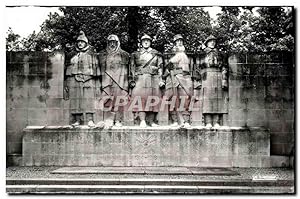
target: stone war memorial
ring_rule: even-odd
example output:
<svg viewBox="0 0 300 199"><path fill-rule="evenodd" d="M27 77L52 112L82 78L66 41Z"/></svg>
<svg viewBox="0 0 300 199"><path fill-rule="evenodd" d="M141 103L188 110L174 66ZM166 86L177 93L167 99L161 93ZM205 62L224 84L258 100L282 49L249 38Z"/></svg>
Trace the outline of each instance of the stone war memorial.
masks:
<svg viewBox="0 0 300 199"><path fill-rule="evenodd" d="M284 43L293 42L294 32L294 7L258 7L246 9L241 7L221 7L217 26L203 20L210 13L202 7L66 7L59 10L64 14L51 16L38 35L49 34L42 38L36 36L36 47L25 48L13 46L12 40L7 40L6 63L6 162L7 169L6 190L9 194L37 193L42 194L196 194L276 194L294 194L295 116L295 56L293 48L284 48ZM279 20L285 13L291 23L285 26L286 37L276 38L272 32L269 40L260 35L271 29L261 25L259 30L256 25L266 20ZM240 30L221 29L234 22L223 21L222 17L229 16L238 19L238 14L252 17L252 11L259 13L256 22L236 24ZM146 12L160 14L162 21L156 22L149 18L136 18ZM172 15L177 12L189 19L189 23L185 23ZM249 41L243 36L236 33L248 34Z"/></svg>

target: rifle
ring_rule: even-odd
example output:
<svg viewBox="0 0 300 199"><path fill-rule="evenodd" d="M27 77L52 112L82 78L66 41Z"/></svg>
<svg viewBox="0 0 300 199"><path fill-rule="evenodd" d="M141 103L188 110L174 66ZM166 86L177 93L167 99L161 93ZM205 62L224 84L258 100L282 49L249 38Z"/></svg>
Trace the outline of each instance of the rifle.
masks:
<svg viewBox="0 0 300 199"><path fill-rule="evenodd" d="M109 73L108 74L106 70L105 72L107 76L108 75L112 80L115 84L117 84L118 87L122 90L126 91L128 94L128 91L121 87L118 82L115 81Z"/></svg>

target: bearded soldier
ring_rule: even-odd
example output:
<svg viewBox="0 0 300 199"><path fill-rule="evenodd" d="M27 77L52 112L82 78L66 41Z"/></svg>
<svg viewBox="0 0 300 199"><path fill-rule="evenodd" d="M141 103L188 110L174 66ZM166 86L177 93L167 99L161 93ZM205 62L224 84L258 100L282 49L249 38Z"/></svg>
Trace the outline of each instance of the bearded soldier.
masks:
<svg viewBox="0 0 300 199"><path fill-rule="evenodd" d="M118 36L112 34L108 36L107 41L107 48L100 52L99 58L102 81L101 87L102 89L102 96L113 96L104 102L104 107L110 107L111 111L104 111L105 126L110 127L114 125L118 127L122 126L122 122L124 119L124 107L120 106L120 107L115 106L116 101L117 97L123 96L122 100L128 99L128 80L129 58L129 54L121 49L119 40Z"/></svg>
<svg viewBox="0 0 300 199"><path fill-rule="evenodd" d="M173 123L172 126L178 126L178 124L184 127L190 127L190 111L188 110L191 98L193 91L193 86L191 77L190 72L189 64L189 60L185 52L185 48L183 44L183 39L182 35L178 34L174 36L175 47L174 45L173 52L176 54L170 58L169 62L166 66L165 77L166 75L166 95L169 99L173 97L177 97L176 98L175 110L170 108L170 113L171 119Z"/></svg>
<svg viewBox="0 0 300 199"><path fill-rule="evenodd" d="M205 56L202 62L202 70L201 72L202 76L203 110L204 119L207 127L219 127L223 118L224 114L228 114L227 105L227 100L228 102L226 91L228 87L227 78L227 68L223 66L220 60L220 56L216 47L216 38L211 35L206 39L205 43L206 47L204 51L205 51Z"/></svg>
<svg viewBox="0 0 300 199"><path fill-rule="evenodd" d="M68 98L70 101L70 110L74 126L85 124L90 126L94 126L94 116L95 110L94 103L96 91L98 75L96 71L98 66L98 62L94 52L93 53L89 44L88 45L88 40L83 31L80 31L80 34L77 39L77 43L76 48L77 54L71 58L70 62L66 69L66 84L65 90L68 94Z"/></svg>
<svg viewBox="0 0 300 199"><path fill-rule="evenodd" d="M133 53L131 57L131 76L132 80L131 83L132 91L131 98L133 102L136 99L140 98L142 103L140 107L133 110L134 113L137 114L140 120L140 127L146 127L146 117L152 127L158 126L157 121L157 114L159 110L159 103L155 106L145 107L147 100L154 96L161 97L161 93L160 88L164 86L162 79L162 68L163 62L161 53L156 50L151 48L151 44L152 38L147 35L143 35L141 39L142 48L138 51Z"/></svg>

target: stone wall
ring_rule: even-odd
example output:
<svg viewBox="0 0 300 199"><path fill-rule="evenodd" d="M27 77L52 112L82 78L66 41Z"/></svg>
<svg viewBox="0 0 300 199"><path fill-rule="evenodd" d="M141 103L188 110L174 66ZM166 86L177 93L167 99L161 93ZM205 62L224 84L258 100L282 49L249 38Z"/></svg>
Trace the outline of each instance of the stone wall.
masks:
<svg viewBox="0 0 300 199"><path fill-rule="evenodd" d="M64 54L59 52L52 53L38 52L7 52L6 57L6 80L6 123L7 129L6 133L7 145L7 154L11 155L22 154L22 132L25 127L29 125L62 125L68 123L68 121L64 121L65 114L68 114L68 110L63 98L63 90L64 60Z"/></svg>
<svg viewBox="0 0 300 199"><path fill-rule="evenodd" d="M229 81L229 126L263 126L271 130L271 155L289 155L294 145L294 136L295 130L294 126L295 94L295 69L293 53L277 52L279 53L259 54L242 54L231 56L229 59L230 74Z"/></svg>
<svg viewBox="0 0 300 199"><path fill-rule="evenodd" d="M271 155L289 155L294 143L294 130L295 76L294 58L291 54L279 52L274 54L248 55L243 54L231 56L228 61L229 63L229 107L228 126L247 126L251 127L262 126L270 129L271 135ZM69 101L63 100L64 58L64 53L60 52L51 53L39 52L7 52L6 57L7 69L6 100L6 123L7 129L6 133L8 157L22 156L22 138L23 134L22 130L27 126L50 125L64 125L69 123ZM197 125L202 124L201 112L192 114L193 122ZM191 68L198 58L194 56L194 61L190 59ZM99 115L96 121L102 120Z"/></svg>
<svg viewBox="0 0 300 199"><path fill-rule="evenodd" d="M117 166L165 166L230 167L270 167L270 135L269 131L262 128L252 128L230 127L219 129L208 129L195 127L187 129L175 129L164 127L141 129L137 127L125 128L114 129L108 130L104 129L69 129L49 126L45 128L31 128L29 127L24 130L23 145L23 161L25 166Z"/></svg>

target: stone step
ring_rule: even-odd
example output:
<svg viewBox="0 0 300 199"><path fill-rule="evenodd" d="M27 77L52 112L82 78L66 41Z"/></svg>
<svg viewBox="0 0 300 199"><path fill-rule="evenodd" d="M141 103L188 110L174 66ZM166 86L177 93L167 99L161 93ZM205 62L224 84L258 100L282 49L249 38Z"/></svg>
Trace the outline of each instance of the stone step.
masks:
<svg viewBox="0 0 300 199"><path fill-rule="evenodd" d="M217 168L212 167L208 168L202 167L120 167L114 166L116 167L63 167L50 172L52 174L133 174L164 175L206 175L204 176L211 175L220 175L227 176L240 175L239 173L229 168Z"/></svg>
<svg viewBox="0 0 300 199"><path fill-rule="evenodd" d="M176 186L236 186L294 186L294 180L270 180L254 181L251 179L227 179L219 180L185 179L136 179L138 178L128 179L67 179L58 178L54 179L6 179L6 185L160 185L167 186L165 185Z"/></svg>
<svg viewBox="0 0 300 199"><path fill-rule="evenodd" d="M249 186L181 186L173 185L175 186L152 185L6 185L6 192L9 194L35 194L33 193L40 194L96 194L94 193L101 194L206 194L229 193L241 194L244 193L269 193L273 194L278 193L294 193L294 188L289 186L280 186L276 187L262 186L255 187Z"/></svg>

